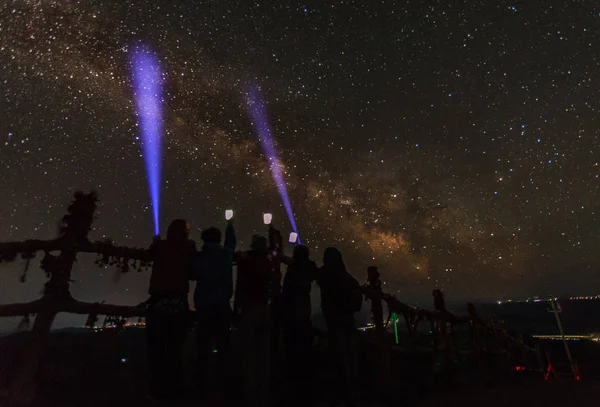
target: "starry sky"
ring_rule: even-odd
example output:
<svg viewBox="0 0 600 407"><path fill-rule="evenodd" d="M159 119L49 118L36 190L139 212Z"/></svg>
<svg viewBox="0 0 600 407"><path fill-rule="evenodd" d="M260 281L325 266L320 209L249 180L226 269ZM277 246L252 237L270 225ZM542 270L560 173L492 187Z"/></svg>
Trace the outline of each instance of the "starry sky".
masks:
<svg viewBox="0 0 600 407"><path fill-rule="evenodd" d="M444 288L448 300L484 300L552 294L598 294L599 279L599 139L600 6L590 1L305 1L252 2L210 1L136 2L43 0L7 0L0 5L0 233L1 241L56 237L58 222L76 189L97 190L101 199L92 239L113 238L118 244L142 247L152 240L153 224L128 64L133 43L144 41L157 51L165 74L163 182L161 208L161 230L176 216L189 220L195 240L203 228L223 224L223 210L234 208L241 248L247 248L251 234L264 231L261 213L273 211L275 222L287 235L289 224L243 101L248 84L259 86L264 96L301 235L319 263L326 246L340 247L350 271L363 282L367 265L379 265L388 290L407 300L428 303L432 287ZM134 305L146 298L148 273L117 275L114 270L96 268L93 256L79 255L71 290L78 299ZM24 263L2 264L0 293L1 303L38 298L44 273L33 268L25 285L17 282Z"/></svg>

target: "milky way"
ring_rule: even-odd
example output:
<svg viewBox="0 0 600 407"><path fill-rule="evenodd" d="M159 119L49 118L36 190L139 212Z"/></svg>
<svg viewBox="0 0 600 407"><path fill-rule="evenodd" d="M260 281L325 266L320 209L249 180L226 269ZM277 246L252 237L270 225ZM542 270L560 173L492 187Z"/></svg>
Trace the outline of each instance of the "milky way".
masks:
<svg viewBox="0 0 600 407"><path fill-rule="evenodd" d="M283 1L267 5L220 1L130 2L72 1L7 1L0 5L0 163L1 169L0 240L55 237L58 222L74 189L96 189L102 201L92 237L110 236L122 245L146 246L152 238L152 222L127 63L132 44L141 39L157 48L165 74L165 143L161 225L179 215L190 221L194 238L199 239L199 229L222 223L224 208L235 208L237 227L243 249L253 233L262 231L261 212L272 211L286 235L286 216L243 104L247 85L259 85L266 100L300 232L317 260L329 245L340 247L352 272L363 281L367 265L379 264L389 290L408 300L427 299L431 288L442 287L451 299L482 299L568 293L596 294L600 257L598 250L598 129L600 10L593 2L550 2L462 1L458 2L322 1L316 8L307 3ZM96 269L91 258L80 256L72 291L81 299L133 304L145 299L148 275L126 275L115 283L112 270ZM37 297L43 277L40 271L24 286L17 282L21 264L2 265L0 297L5 302Z"/></svg>

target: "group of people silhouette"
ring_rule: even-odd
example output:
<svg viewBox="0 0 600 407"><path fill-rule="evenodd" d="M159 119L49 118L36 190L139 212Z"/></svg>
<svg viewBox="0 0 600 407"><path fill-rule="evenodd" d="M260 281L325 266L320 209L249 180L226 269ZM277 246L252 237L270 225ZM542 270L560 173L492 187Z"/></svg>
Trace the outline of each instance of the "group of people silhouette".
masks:
<svg viewBox="0 0 600 407"><path fill-rule="evenodd" d="M339 402L353 404L352 389L356 371L352 356L352 337L355 330L354 314L360 310L363 300L360 285L346 269L340 251L332 247L326 249L320 269L311 259L307 246L294 245L292 257L285 256L280 233L270 226L268 237L254 234L249 251L236 251L236 237L232 219L228 221L223 244L221 230L212 226L200 234L204 245L197 251L195 242L189 238L190 227L184 219L175 219L168 228L166 239L156 237L149 249L153 260L146 319L150 396L158 401L178 396L182 375L183 346L189 326L189 311L188 296L191 280L196 282L193 298L197 322L198 364L198 388L202 389L213 378L223 387L230 347L231 327L235 326L239 332L243 370L243 395L248 406L267 406L271 404L271 368L274 354L279 355L279 342L283 340L291 399L308 401L312 368L309 364L313 339L311 293L312 283L316 282L321 291L321 310L327 324L329 343L336 368L336 396ZM237 278L234 285L233 265L237 265ZM282 282L281 265L288 267ZM212 359L214 348L216 352L216 364Z"/></svg>

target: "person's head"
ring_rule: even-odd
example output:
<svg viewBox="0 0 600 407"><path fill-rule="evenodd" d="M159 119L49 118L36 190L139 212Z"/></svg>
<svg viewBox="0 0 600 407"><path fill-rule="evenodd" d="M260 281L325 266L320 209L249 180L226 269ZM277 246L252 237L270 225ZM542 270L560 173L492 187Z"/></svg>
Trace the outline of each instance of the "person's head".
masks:
<svg viewBox="0 0 600 407"><path fill-rule="evenodd" d="M309 250L307 246L301 245L296 245L293 250L293 259L298 261L307 260L309 259Z"/></svg>
<svg viewBox="0 0 600 407"><path fill-rule="evenodd" d="M172 241L185 241L189 238L190 228L186 220L182 219L176 219L172 221L167 230L167 240Z"/></svg>
<svg viewBox="0 0 600 407"><path fill-rule="evenodd" d="M201 237L201 239L205 242L203 243L216 244L220 244L221 242L221 232L218 228L214 227L210 227L202 232Z"/></svg>
<svg viewBox="0 0 600 407"><path fill-rule="evenodd" d="M344 265L341 253L338 249L333 247L330 247L325 250L323 258L323 262L324 266L329 267L336 267Z"/></svg>
<svg viewBox="0 0 600 407"><path fill-rule="evenodd" d="M266 237L259 235L253 235L252 239L251 248L252 251L263 252L267 252L268 248L268 243Z"/></svg>

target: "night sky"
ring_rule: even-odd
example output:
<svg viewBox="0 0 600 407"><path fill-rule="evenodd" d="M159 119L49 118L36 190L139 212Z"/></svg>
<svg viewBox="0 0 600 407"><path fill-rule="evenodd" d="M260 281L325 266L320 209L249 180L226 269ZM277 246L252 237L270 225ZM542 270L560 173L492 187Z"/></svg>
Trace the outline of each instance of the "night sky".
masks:
<svg viewBox="0 0 600 407"><path fill-rule="evenodd" d="M251 234L264 231L261 213L270 211L285 235L291 230L244 104L246 86L259 86L268 104L269 115L301 235L319 263L326 246L340 247L350 271L363 282L367 265L379 264L389 292L429 307L432 288L444 288L448 301L500 299L552 294L598 294L600 283L599 135L600 7L593 1L306 1L269 1L267 5L227 1L4 1L0 6L0 241L56 237L58 222L76 189L97 190L101 200L92 240L110 237L121 245L148 246L153 234L152 215L133 99L129 63L132 46L139 40L151 45L160 56L166 83L164 106L165 132L161 221L162 233L171 219L181 216L190 222L195 240L202 228L223 224L223 210L234 208L241 249L248 247ZM117 282L115 270L96 268L93 256L79 256L71 292L82 300L134 305L146 299L148 273L123 275ZM38 298L44 279L42 271L33 268L25 285L18 281L24 262L0 265L0 303Z"/></svg>

